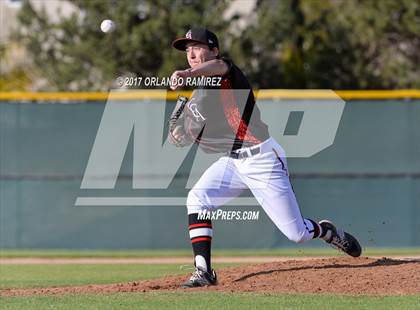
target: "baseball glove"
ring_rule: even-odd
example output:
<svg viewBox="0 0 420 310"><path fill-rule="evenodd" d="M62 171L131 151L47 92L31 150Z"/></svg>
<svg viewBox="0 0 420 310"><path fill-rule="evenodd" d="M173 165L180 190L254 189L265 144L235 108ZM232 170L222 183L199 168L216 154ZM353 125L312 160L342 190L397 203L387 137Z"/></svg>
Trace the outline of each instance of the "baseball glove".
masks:
<svg viewBox="0 0 420 310"><path fill-rule="evenodd" d="M179 96L175 107L173 111L169 120L169 124L168 141L172 144L178 147L183 147L188 145L192 143L185 132L184 127L184 119L185 117L184 112L184 108L187 102L188 102L188 98L183 96Z"/></svg>

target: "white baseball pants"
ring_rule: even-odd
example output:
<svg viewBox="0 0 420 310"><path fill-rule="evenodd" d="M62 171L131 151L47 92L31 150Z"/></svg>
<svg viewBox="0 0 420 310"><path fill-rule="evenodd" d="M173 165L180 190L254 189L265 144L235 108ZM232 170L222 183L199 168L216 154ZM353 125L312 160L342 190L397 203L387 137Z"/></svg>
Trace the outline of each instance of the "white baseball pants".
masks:
<svg viewBox="0 0 420 310"><path fill-rule="evenodd" d="M299 243L312 239L314 235L314 227L311 221L303 218L290 182L287 163L284 150L272 137L258 145L262 151L256 155L241 159L236 159L226 156L222 157L209 167L190 191L187 200L188 214L214 210L238 196L244 190L249 188L258 202L272 221L285 236L292 241ZM249 148L244 148L240 150L249 152Z"/></svg>

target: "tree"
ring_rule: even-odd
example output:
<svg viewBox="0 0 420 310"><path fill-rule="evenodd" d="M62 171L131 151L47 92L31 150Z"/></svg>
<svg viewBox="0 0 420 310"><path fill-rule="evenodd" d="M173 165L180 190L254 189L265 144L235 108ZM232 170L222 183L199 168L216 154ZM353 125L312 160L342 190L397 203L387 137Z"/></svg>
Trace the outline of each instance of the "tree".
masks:
<svg viewBox="0 0 420 310"><path fill-rule="evenodd" d="M396 2L391 0L377 1L363 1L359 0L341 1L282 0L283 1L262 0L257 2L256 19L234 42L231 51L240 64L246 68L255 86L262 88L318 88L341 89L410 88L420 87L420 70L418 64L420 60L420 23L417 18L420 14L420 5L417 1L405 0Z"/></svg>
<svg viewBox="0 0 420 310"><path fill-rule="evenodd" d="M58 22L53 22L48 16L45 10L35 10L29 1L25 2L19 14L20 28L14 37L25 46L34 63L39 75L49 81L48 90L107 90L117 76L127 75L142 76L168 76L175 68L186 67L185 57L179 57L178 51L170 48L171 41L175 38L184 35L186 30L192 25L204 25L221 33L229 24L220 17L226 6L226 1L215 2L210 0L199 1L183 0L134 0L70 0L77 10L68 17L61 16ZM99 26L103 19L113 19L118 26L114 32L107 34L101 32Z"/></svg>
<svg viewBox="0 0 420 310"><path fill-rule="evenodd" d="M244 70L255 88L316 88L339 89L420 88L420 21L420 5L418 1L406 0L394 1L348 0L257 0L253 18L249 19L247 27L238 34L232 22L221 17L230 1L194 0L69 0L77 10L71 15L53 23L44 10L35 10L28 1L23 6L19 15L20 26L16 37L26 48L34 63L39 75L48 79L50 90L107 90L117 76L127 75L167 77L174 69L187 67L185 57L180 57L179 52L169 47L175 37L182 36L190 25L204 25L218 33L223 54L231 56L237 65ZM100 21L107 18L115 20L118 26L115 32L108 34L102 33L99 28Z"/></svg>

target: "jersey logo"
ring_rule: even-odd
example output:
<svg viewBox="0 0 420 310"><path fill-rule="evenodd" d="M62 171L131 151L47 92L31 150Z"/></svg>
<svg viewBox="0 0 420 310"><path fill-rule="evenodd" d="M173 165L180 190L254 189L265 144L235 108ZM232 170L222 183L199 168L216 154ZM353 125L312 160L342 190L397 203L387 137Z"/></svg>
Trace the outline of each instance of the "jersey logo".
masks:
<svg viewBox="0 0 420 310"><path fill-rule="evenodd" d="M204 121L205 121L205 119L199 111L196 103L192 103L192 102L194 99L193 97L189 102L187 106L192 113L194 117L195 117L197 122Z"/></svg>

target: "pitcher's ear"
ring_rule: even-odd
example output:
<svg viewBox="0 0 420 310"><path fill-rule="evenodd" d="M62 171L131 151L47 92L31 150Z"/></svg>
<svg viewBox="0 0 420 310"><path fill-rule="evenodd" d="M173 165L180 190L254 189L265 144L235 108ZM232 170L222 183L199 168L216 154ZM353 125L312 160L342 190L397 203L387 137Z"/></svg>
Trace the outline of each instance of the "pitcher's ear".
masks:
<svg viewBox="0 0 420 310"><path fill-rule="evenodd" d="M212 51L214 56L217 58L219 55L219 49L216 47L214 47L210 50Z"/></svg>

